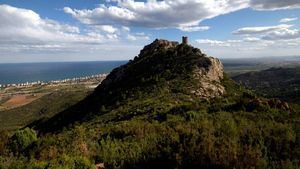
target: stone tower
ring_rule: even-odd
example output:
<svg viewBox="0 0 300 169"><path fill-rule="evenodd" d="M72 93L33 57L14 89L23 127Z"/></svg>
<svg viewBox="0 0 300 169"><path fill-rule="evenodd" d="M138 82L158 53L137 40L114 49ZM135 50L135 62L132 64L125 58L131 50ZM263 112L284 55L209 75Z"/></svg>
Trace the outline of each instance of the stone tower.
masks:
<svg viewBox="0 0 300 169"><path fill-rule="evenodd" d="M188 37L184 36L182 38L182 44L188 44Z"/></svg>

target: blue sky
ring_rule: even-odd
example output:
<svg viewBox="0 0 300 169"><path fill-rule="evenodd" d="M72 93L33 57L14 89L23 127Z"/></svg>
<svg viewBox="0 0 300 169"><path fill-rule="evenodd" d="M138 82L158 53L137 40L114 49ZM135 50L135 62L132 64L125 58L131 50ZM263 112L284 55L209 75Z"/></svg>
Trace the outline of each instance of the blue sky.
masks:
<svg viewBox="0 0 300 169"><path fill-rule="evenodd" d="M180 0L165 0L161 1L151 0L145 1L123 0L106 0L102 1L96 0L53 0L49 1L35 0L0 0L0 62L33 62L111 60L129 60L138 54L142 47L157 38L180 41L182 35L189 36L190 44L199 48L209 55L220 58L237 58L273 56L285 56L300 55L300 1L296 0Z"/></svg>

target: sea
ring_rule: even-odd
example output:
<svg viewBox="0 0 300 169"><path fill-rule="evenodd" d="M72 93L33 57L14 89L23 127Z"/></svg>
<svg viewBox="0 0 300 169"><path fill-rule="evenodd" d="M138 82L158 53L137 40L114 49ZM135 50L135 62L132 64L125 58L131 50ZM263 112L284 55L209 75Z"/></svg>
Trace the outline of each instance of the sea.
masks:
<svg viewBox="0 0 300 169"><path fill-rule="evenodd" d="M30 63L0 63L0 84L4 85L7 84L17 84L21 83L41 81L46 82L53 80L60 80L70 78L82 77L100 74L108 73L118 66L122 65L127 63L129 61L91 61L89 62L64 62Z"/></svg>

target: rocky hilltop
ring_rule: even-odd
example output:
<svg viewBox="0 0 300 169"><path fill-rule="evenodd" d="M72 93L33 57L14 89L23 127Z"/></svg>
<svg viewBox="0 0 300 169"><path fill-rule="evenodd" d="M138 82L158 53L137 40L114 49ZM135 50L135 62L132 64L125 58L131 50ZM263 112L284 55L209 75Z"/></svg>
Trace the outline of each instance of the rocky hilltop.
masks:
<svg viewBox="0 0 300 169"><path fill-rule="evenodd" d="M152 81L153 85L161 80L172 81L180 79L186 82L185 86L190 92L199 97L204 98L211 98L222 95L225 91L224 87L220 83L223 78L223 65L217 58L209 57L198 49L186 44L165 40L157 39L142 49L139 55L132 60L127 64L120 67L112 71L97 89L98 93L102 93L107 90L111 91L113 85L114 89L116 84L121 84L131 88L139 87L141 83L135 83L140 81L144 84L147 80L149 85ZM165 83L172 88L174 84L170 83ZM118 86L122 88L125 86Z"/></svg>
<svg viewBox="0 0 300 169"><path fill-rule="evenodd" d="M49 131L47 126L51 125L53 130L59 129L76 121L83 121L88 117L103 113L107 108L118 107L128 103L130 101L147 99L152 100L157 97L160 96L166 106L169 102L173 102L169 104L177 104L186 100L190 101L203 99L206 100L221 96L225 94L225 88L222 84L223 74L223 65L217 58L209 57L199 49L187 44L157 39L150 44L144 47L140 52L140 54L126 64L114 69L102 82L91 95L69 109L62 112L45 122L35 122L31 125L36 125L40 130Z"/></svg>

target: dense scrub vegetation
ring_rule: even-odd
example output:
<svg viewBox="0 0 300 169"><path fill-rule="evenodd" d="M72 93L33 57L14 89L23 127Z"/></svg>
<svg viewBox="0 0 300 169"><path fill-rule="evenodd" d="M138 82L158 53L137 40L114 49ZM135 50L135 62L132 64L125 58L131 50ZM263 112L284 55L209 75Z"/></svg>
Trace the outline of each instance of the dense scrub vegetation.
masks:
<svg viewBox="0 0 300 169"><path fill-rule="evenodd" d="M193 99L186 95L177 92L176 96L162 92L158 95L151 94L140 99L121 104L116 109L108 110L103 108L104 113L100 116L96 116L90 121L76 124L56 134L46 133L41 135L28 145L28 141L18 141L19 140L29 140L28 128L20 131L10 138L1 133L1 142L6 144L5 152L1 152L1 162L2 168L91 168L94 164L104 162L107 168L242 168L299 168L300 144L299 140L300 136L299 126L300 122L299 110L293 108L289 110L282 110L262 105L258 105L250 111L246 111L248 103L255 99L255 95L242 91L239 86L235 85L228 79L223 83L235 93L228 92L226 96L208 101ZM17 152L12 146L17 140L19 148ZM244 104L240 105L242 99ZM240 107L234 106L238 103ZM9 155L12 151L14 155Z"/></svg>
<svg viewBox="0 0 300 169"><path fill-rule="evenodd" d="M254 90L261 95L265 97L275 98L279 98L290 102L294 102L300 104L300 67L295 67L293 68L272 68L258 72L251 72L243 74L233 77L234 80L250 89Z"/></svg>
<svg viewBox="0 0 300 169"><path fill-rule="evenodd" d="M225 75L222 84L226 89L226 95L212 99L201 99L190 93L190 88L198 82L191 77L192 69L183 69L179 71L175 68L160 68L167 62L159 62L152 64L156 59L149 62L144 61L152 58L137 58L124 70L128 76L124 76L115 83L97 89L95 93L73 107L50 119L30 125L36 132L28 128L22 129L11 136L3 130L0 135L0 168L32 168L36 169L69 168L95 168L95 164L104 163L106 168L127 169L146 169L154 168L171 169L175 168L186 169L200 168L215 169L250 169L254 168L283 169L295 169L300 167L300 109L295 104L287 108L282 108L275 104L264 104L270 100L261 98L239 86ZM179 60L168 55L163 59L170 59L172 64L177 64L184 67L195 66L195 62L189 62L189 56L194 56L192 52L186 59ZM193 48L182 46L187 50L183 53L189 52ZM143 66L133 65L140 61ZM136 70L136 75L140 74L144 76L132 76ZM169 52L162 49L159 53ZM155 66L147 67L148 63ZM152 74L146 74L149 70Z"/></svg>

